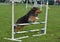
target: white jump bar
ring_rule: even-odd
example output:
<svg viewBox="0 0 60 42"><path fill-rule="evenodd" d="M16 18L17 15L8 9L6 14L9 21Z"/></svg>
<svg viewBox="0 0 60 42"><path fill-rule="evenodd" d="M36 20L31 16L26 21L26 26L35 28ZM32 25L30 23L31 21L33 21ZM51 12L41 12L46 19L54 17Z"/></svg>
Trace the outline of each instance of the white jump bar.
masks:
<svg viewBox="0 0 60 42"><path fill-rule="evenodd" d="M28 36L22 36L24 37L14 38L17 39L22 39L30 37Z"/></svg>
<svg viewBox="0 0 60 42"><path fill-rule="evenodd" d="M27 33L29 31L21 31L19 32L14 32L17 33Z"/></svg>
<svg viewBox="0 0 60 42"><path fill-rule="evenodd" d="M37 36L46 35L44 34L36 34L31 36L33 36L33 37Z"/></svg>
<svg viewBox="0 0 60 42"><path fill-rule="evenodd" d="M41 24L46 22L35 22L33 23L26 23L18 24L14 24L15 26L18 25L26 25L37 24Z"/></svg>
<svg viewBox="0 0 60 42"><path fill-rule="evenodd" d="M40 31L40 29L37 29L33 30L26 31L14 32L16 33L25 33L29 32Z"/></svg>

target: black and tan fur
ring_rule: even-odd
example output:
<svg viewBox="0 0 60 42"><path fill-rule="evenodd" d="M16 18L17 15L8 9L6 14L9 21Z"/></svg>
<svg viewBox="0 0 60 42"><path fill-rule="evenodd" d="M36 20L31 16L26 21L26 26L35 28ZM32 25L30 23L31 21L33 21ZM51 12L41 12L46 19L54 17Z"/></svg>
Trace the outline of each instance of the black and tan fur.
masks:
<svg viewBox="0 0 60 42"><path fill-rule="evenodd" d="M28 13L17 20L16 24L28 23L32 23L36 21L37 19L35 18L39 16L37 15L41 13L41 12L39 8L35 7L33 7ZM25 26L19 26L19 25L15 27L15 28L16 31L20 31L22 28L23 27Z"/></svg>

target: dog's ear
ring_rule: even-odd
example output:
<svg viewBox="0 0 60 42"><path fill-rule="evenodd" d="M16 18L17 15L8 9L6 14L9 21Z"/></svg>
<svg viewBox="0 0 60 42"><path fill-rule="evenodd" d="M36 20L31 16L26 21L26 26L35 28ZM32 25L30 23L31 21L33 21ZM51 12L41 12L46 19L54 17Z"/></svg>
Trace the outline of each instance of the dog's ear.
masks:
<svg viewBox="0 0 60 42"><path fill-rule="evenodd" d="M40 9L37 7L33 7L32 10L35 11Z"/></svg>
<svg viewBox="0 0 60 42"><path fill-rule="evenodd" d="M38 8L35 7L33 7L32 10L34 11Z"/></svg>

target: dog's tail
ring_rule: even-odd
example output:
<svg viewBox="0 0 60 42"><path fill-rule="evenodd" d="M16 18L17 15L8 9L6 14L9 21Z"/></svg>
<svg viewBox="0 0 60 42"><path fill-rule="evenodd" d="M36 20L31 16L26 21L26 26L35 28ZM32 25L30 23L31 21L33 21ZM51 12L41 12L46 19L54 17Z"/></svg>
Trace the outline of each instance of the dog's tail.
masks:
<svg viewBox="0 0 60 42"><path fill-rule="evenodd" d="M14 30L16 27L17 26L14 26Z"/></svg>
<svg viewBox="0 0 60 42"><path fill-rule="evenodd" d="M17 26L14 26L14 32L16 32Z"/></svg>

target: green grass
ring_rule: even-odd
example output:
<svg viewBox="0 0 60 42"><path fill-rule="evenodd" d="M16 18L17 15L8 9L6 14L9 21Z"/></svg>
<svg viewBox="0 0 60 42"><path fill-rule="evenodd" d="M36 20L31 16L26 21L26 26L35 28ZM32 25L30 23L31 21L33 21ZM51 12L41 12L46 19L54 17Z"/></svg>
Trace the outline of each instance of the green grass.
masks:
<svg viewBox="0 0 60 42"><path fill-rule="evenodd" d="M48 7L51 9L49 9L48 18L48 23L47 34L43 36L36 37L32 37L31 35L33 34L37 34L35 32L33 33L29 33L25 34L27 33L23 34L18 34L14 36L19 37L21 35L29 35L31 36L29 38L23 39L23 42L60 42L60 6L52 6L54 5ZM13 42L15 41L5 40L4 37L11 38L11 5L1 5L0 8L0 42ZM16 22L18 18L26 14L30 9L29 7L26 11L25 6L26 5L15 5L15 22ZM40 28L44 26L45 25L29 25L31 26L27 26L22 29L25 30L26 30ZM44 20L45 8L43 8L43 10L41 14L39 16L39 21L43 21Z"/></svg>

